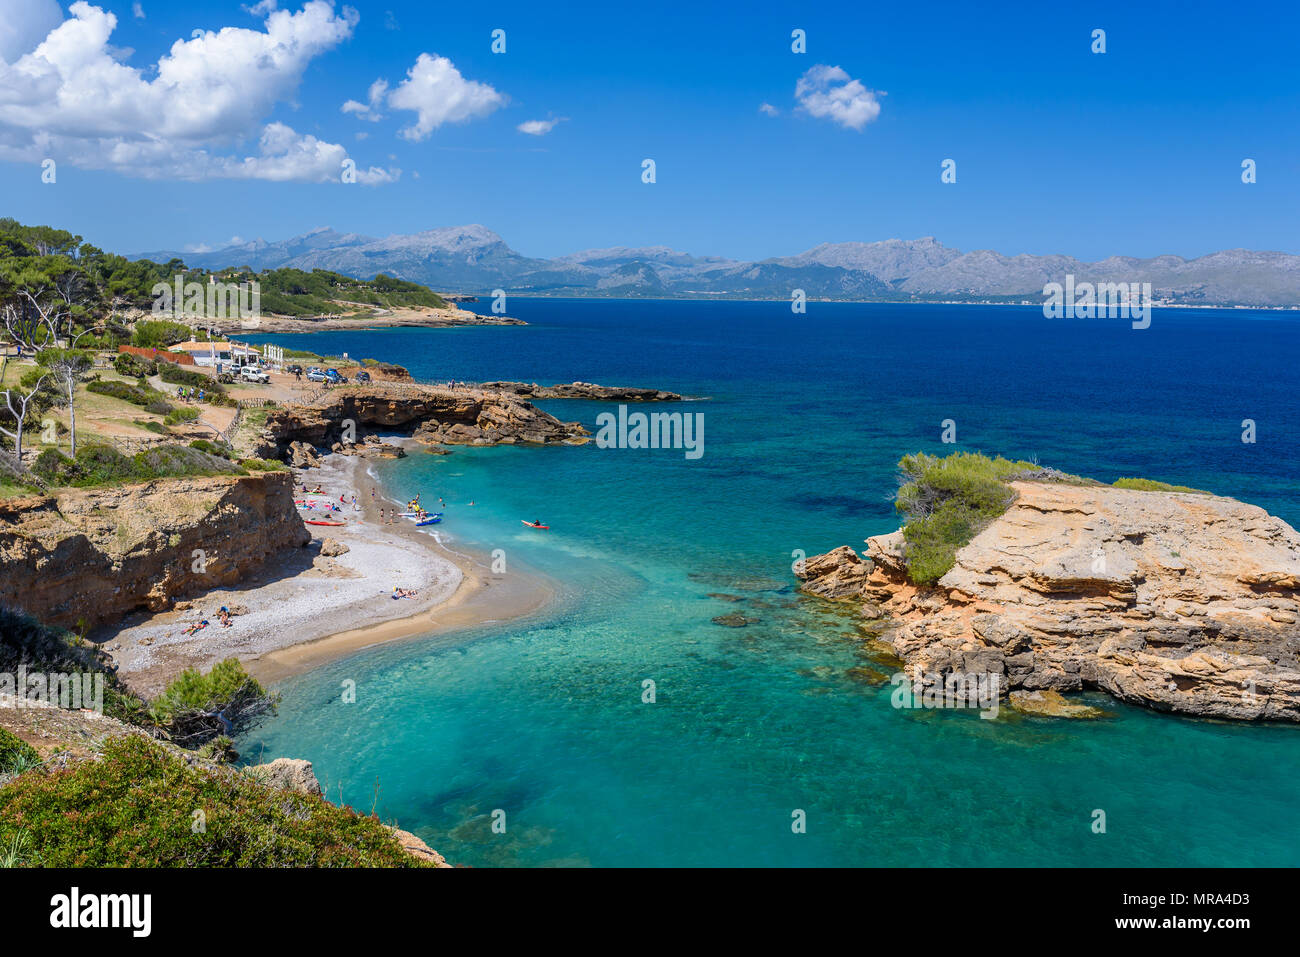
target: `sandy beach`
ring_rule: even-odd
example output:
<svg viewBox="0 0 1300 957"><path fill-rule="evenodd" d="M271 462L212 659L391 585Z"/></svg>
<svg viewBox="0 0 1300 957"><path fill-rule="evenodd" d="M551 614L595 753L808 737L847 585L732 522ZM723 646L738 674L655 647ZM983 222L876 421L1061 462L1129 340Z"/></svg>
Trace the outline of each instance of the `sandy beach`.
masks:
<svg viewBox="0 0 1300 957"><path fill-rule="evenodd" d="M214 589L162 613L133 615L100 639L130 686L145 694L156 693L186 667L206 668L227 657L238 657L260 681L273 682L369 646L524 616L543 608L555 593L544 577L512 569L508 576L492 574L488 560L440 544L433 535L402 518L396 524L380 524L379 509L392 507L368 473L365 458L330 455L320 467L303 472L295 485L324 489L314 500L339 502L340 495L347 496L343 511L332 514L348 521L341 527L307 525L313 542L270 563L239 585ZM329 539L348 547L342 555L323 556L321 544ZM235 613L230 627L223 627L216 614L223 605ZM393 587L416 591L415 598L393 599ZM189 636L188 626L206 619L209 625ZM357 511L350 503L356 493Z"/></svg>

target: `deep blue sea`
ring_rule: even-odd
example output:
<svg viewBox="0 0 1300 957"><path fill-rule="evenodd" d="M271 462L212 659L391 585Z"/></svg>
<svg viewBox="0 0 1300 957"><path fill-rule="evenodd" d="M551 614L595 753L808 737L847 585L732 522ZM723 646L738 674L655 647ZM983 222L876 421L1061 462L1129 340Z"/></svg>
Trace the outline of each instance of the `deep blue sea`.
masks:
<svg viewBox="0 0 1300 957"><path fill-rule="evenodd" d="M1121 320L1047 320L1033 307L811 303L803 316L784 303L512 299L507 310L530 325L261 337L285 346L399 362L420 379L583 381L670 389L706 400L659 410L704 413L704 456L692 462L679 450L497 447L379 462L375 470L393 498L443 496L448 512L439 533L457 545L544 572L561 585L557 603L535 619L372 649L285 682L281 714L239 742L249 758L308 757L332 797L401 824L457 863L481 866L594 865L888 865L1239 866L1300 864L1300 728L1239 725L1165 717L1090 694L1111 716L1077 722L891 708L890 689L857 682L847 670L872 661L845 609L798 596L790 567L797 549L810 555L899 527L892 503L897 459L912 451L978 450L1037 462L1104 480L1141 475L1236 496L1300 525L1300 313L1158 309L1146 331ZM600 402L540 402L551 413L595 427ZM759 621L742 628L721 627L711 619L734 611ZM939 442L944 419L956 422L957 446ZM342 703L341 683L357 681L357 704ZM1242 443L1243 419L1254 420L1258 441ZM794 811L806 812L806 834L791 830ZM552 531L535 533L520 524L539 517ZM655 682L655 703L642 703L645 680ZM1096 810L1105 812L1106 833L1093 832ZM504 812L505 833L493 832L493 812Z"/></svg>

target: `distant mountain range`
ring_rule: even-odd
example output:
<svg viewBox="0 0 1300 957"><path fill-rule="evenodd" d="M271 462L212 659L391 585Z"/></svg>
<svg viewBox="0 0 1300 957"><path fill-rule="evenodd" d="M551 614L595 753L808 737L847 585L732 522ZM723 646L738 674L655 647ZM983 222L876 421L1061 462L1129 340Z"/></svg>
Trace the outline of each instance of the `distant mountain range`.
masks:
<svg viewBox="0 0 1300 957"><path fill-rule="evenodd" d="M193 266L216 270L228 267L326 269L367 280L381 272L447 293L484 295L499 287L511 294L626 297L789 298L793 289L803 289L808 298L854 300L1041 300L1044 285L1074 274L1076 282L1151 282L1155 298L1191 304L1300 305L1300 255L1233 249L1189 260L1170 255L1146 259L1114 256L1091 264L1065 255L1004 255L987 249L963 253L932 238L822 244L798 255L747 262L682 253L663 246L588 250L550 259L527 258L510 248L498 234L478 224L377 238L325 228L279 242L256 241L204 253L161 251L136 256L162 262L178 257Z"/></svg>

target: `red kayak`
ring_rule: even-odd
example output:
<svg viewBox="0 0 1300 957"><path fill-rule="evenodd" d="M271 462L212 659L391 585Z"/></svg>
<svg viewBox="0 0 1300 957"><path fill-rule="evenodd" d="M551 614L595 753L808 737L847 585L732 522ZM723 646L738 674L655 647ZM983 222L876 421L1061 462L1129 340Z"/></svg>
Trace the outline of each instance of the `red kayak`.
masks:
<svg viewBox="0 0 1300 957"><path fill-rule="evenodd" d="M531 523L524 520L521 520L523 524L529 527L537 529L549 530L549 526L545 525Z"/></svg>
<svg viewBox="0 0 1300 957"><path fill-rule="evenodd" d="M305 524L324 526L342 526L346 524L345 522L318 520L304 520Z"/></svg>

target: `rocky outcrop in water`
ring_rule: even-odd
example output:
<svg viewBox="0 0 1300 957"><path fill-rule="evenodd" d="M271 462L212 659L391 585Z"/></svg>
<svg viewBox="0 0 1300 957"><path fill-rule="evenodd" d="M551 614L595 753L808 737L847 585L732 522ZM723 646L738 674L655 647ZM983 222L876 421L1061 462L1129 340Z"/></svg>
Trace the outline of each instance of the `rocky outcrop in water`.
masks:
<svg viewBox="0 0 1300 957"><path fill-rule="evenodd" d="M90 627L116 620L137 609L166 610L177 597L235 583L283 550L303 546L311 539L293 504L293 475L282 471L240 476L174 478L108 488L66 489L49 496L31 496L0 501L0 604L27 612L49 624L72 626L82 621Z"/></svg>
<svg viewBox="0 0 1300 957"><path fill-rule="evenodd" d="M907 581L901 532L868 539L867 563L848 547L806 560L803 590L823 596L863 601L866 618L880 619L881 636L909 666L918 665L927 673L990 672L1003 675L1003 690L1058 692L1101 689L1124 701L1182 714L1236 719L1300 721L1300 533L1258 507L1217 496L1017 481L1013 506L957 553L956 562L934 588L917 588Z"/></svg>
<svg viewBox="0 0 1300 957"><path fill-rule="evenodd" d="M605 386L582 382L544 386L533 383L499 381L483 383L483 389L507 392L524 397L536 399L579 399L624 402L681 401L683 396L676 393L647 388Z"/></svg>
<svg viewBox="0 0 1300 957"><path fill-rule="evenodd" d="M419 441L443 445L540 444L582 443L591 435L580 423L565 423L520 398L505 393L431 386L378 386L340 389L328 392L313 403L275 409L268 413L258 454L278 457L299 456L297 443L325 449L344 438L345 423L353 423L356 441L365 441L364 430L406 431Z"/></svg>

